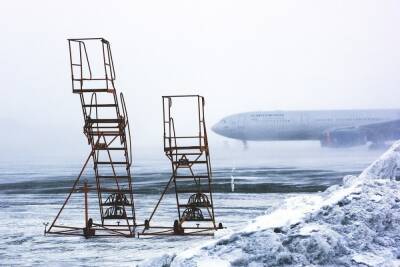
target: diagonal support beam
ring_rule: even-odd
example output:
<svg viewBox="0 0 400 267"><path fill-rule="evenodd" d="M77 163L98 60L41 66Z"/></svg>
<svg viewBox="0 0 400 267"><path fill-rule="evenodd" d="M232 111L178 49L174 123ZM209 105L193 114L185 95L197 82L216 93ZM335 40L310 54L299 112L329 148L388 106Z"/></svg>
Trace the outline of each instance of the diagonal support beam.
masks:
<svg viewBox="0 0 400 267"><path fill-rule="evenodd" d="M92 151L87 158L81 170L72 187L68 195L58 213L52 223L47 232L50 232L53 227L58 219L63 210L68 202L72 194L75 190L82 175L90 159L93 155L93 151Z"/></svg>

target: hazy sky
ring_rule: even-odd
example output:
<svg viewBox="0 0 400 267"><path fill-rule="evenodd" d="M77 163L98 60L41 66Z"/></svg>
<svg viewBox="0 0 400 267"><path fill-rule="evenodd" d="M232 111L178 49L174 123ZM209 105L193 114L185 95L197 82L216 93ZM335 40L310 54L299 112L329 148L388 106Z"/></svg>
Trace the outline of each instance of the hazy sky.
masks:
<svg viewBox="0 0 400 267"><path fill-rule="evenodd" d="M209 127L224 116L243 111L285 109L387 108L398 108L400 76L400 37L398 30L400 23L400 1L349 1L264 1L98 1L23 1L13 0L2 3L0 11L1 107L0 160L59 157L71 158L88 150L82 131L82 117L78 96L71 93L67 38L86 37L103 37L111 41L117 76L116 84L119 91L124 92L133 128L134 142L140 155L146 146L159 146L161 139L161 95L176 93L199 93L206 97L206 116ZM212 134L210 138L213 143L222 142L222 138Z"/></svg>

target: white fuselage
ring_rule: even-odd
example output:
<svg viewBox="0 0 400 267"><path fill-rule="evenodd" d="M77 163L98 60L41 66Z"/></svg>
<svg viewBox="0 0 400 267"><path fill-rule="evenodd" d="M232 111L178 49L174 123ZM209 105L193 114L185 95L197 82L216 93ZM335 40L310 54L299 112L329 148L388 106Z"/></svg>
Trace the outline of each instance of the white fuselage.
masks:
<svg viewBox="0 0 400 267"><path fill-rule="evenodd" d="M224 118L212 127L213 131L223 136L246 141L247 140L261 141L266 140L319 140L324 131L346 127L354 127L398 120L400 120L400 110L388 109L380 110L331 110L309 111L281 111L249 112L232 115Z"/></svg>

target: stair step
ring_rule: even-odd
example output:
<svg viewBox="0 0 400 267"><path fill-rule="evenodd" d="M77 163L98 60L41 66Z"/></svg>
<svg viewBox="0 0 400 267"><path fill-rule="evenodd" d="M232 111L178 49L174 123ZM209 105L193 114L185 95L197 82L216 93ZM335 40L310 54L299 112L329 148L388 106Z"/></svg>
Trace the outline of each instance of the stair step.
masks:
<svg viewBox="0 0 400 267"><path fill-rule="evenodd" d="M122 161L124 162L114 161L116 162L101 161L97 161L99 162L95 162L95 164L103 165L107 165L108 163L108 165L115 164L121 164L119 165L127 164L127 162Z"/></svg>
<svg viewBox="0 0 400 267"><path fill-rule="evenodd" d="M88 131L87 134L94 136L118 136L123 135L123 133L119 131Z"/></svg>
<svg viewBox="0 0 400 267"><path fill-rule="evenodd" d="M194 153L195 152L183 153L174 153L173 151L172 156L189 156L194 155L199 156L197 155L201 155L204 153L200 152Z"/></svg>
<svg viewBox="0 0 400 267"><path fill-rule="evenodd" d="M118 105L114 104L84 104L83 107L115 107Z"/></svg>
<svg viewBox="0 0 400 267"><path fill-rule="evenodd" d="M111 125L107 124L105 125L101 125L97 126L97 124L94 125L90 124L90 128L87 124L85 127L85 128L93 130L93 129L97 130L99 129L101 130L106 129L119 130L120 128L120 126L118 125Z"/></svg>
<svg viewBox="0 0 400 267"><path fill-rule="evenodd" d="M196 179L194 178L199 179L206 179L210 177L206 175L199 175L195 176L187 175L188 176L184 175L176 175L175 178L178 179Z"/></svg>
<svg viewBox="0 0 400 267"><path fill-rule="evenodd" d="M115 176L109 175L111 176L104 175L106 176L97 176L97 178L102 179L128 179L132 177L128 176Z"/></svg>
<svg viewBox="0 0 400 267"><path fill-rule="evenodd" d="M167 147L163 150L165 151L182 150L193 150L197 149L204 150L205 148L205 146L176 146L172 147Z"/></svg>
<svg viewBox="0 0 400 267"><path fill-rule="evenodd" d="M109 93L114 91L114 89L75 89L74 88L73 93L83 93L100 92L105 92ZM78 81L80 80L76 80L74 81Z"/></svg>
<svg viewBox="0 0 400 267"><path fill-rule="evenodd" d="M99 150L125 150L125 148L123 147L111 147L107 148L103 147L97 147L94 149Z"/></svg>
<svg viewBox="0 0 400 267"><path fill-rule="evenodd" d="M105 78L73 78L73 81L111 81L114 80L109 77Z"/></svg>
<svg viewBox="0 0 400 267"><path fill-rule="evenodd" d="M187 160L189 161L173 161L174 164L181 164L179 165L183 166L191 164L206 164L207 162L208 161L204 161L196 160L198 161L193 161Z"/></svg>
<svg viewBox="0 0 400 267"><path fill-rule="evenodd" d="M87 119L87 122L90 123L121 123L125 120L121 119L92 119L91 118Z"/></svg>

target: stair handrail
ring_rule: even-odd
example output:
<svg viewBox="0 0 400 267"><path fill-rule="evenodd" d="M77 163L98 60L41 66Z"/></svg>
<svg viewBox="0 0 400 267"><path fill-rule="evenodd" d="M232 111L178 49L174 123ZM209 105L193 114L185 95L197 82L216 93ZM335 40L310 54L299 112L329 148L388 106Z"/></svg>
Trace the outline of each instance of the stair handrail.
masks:
<svg viewBox="0 0 400 267"><path fill-rule="evenodd" d="M84 45L83 46L85 57L87 64L89 72L89 79L92 79L92 73L89 60L87 51L85 42L83 41L78 41L80 42ZM83 66L82 64L81 69ZM84 78L82 77L81 77L82 79Z"/></svg>
<svg viewBox="0 0 400 267"><path fill-rule="evenodd" d="M111 46L109 42L107 40L108 51L109 61L111 68L112 73L111 71L112 80L115 80L116 78L115 70L114 65L111 49Z"/></svg>
<svg viewBox="0 0 400 267"><path fill-rule="evenodd" d="M92 110L92 107L95 106L96 116L97 119L97 111L98 113L97 106L97 96L96 92L93 92L91 96L90 104L89 109L89 113L88 117L90 118ZM95 103L93 105L93 99Z"/></svg>
<svg viewBox="0 0 400 267"><path fill-rule="evenodd" d="M128 167L130 167L132 163L132 142L131 137L130 126L129 121L128 114L124 98L122 91L120 94L121 103L124 117L124 126L125 124L128 130L129 148L129 155L127 155L128 157Z"/></svg>
<svg viewBox="0 0 400 267"><path fill-rule="evenodd" d="M173 117L170 117L169 124L169 126L172 130L172 135L174 136L169 136L170 140L172 139L174 143L173 145L175 146L173 146L176 150L177 146L177 141L176 132L175 128L174 121ZM176 152L176 162L178 157L177 153ZM170 148L171 153L172 155L172 148Z"/></svg>
<svg viewBox="0 0 400 267"><path fill-rule="evenodd" d="M202 102L201 103L201 110L203 131L204 145L204 146L206 149L206 153L208 153L208 141L206 125L205 121L205 117L204 110L205 102L204 97L201 97ZM202 137L203 136L200 136L200 141Z"/></svg>

